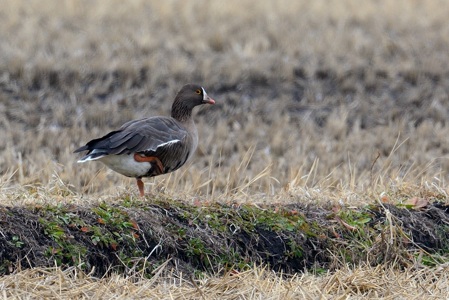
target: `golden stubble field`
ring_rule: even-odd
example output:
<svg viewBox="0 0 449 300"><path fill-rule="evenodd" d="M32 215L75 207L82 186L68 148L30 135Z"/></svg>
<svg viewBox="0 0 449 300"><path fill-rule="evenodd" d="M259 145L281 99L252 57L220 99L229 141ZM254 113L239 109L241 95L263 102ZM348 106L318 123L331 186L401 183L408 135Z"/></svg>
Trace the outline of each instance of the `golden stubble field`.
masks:
<svg viewBox="0 0 449 300"><path fill-rule="evenodd" d="M218 104L198 110L196 118L200 137L200 146L191 164L174 174L147 180L147 190L189 202L197 200L262 203L303 201L317 205L332 202L350 206L360 206L377 200L384 194L398 201L429 194L447 199L449 87L449 8L444 1L316 1L107 1L54 1L24 2L7 1L2 4L0 36L0 155L0 201L3 206L65 202L86 205L101 201L119 201L122 195L138 195L134 181L113 173L96 163L78 165L73 150L87 141L119 126L126 121L152 115L167 114L176 91L186 82L201 83ZM97 279L73 270L26 270L0 279L4 298L64 297L69 298L113 297L250 299L343 298L437 298L447 296L447 266L402 272L382 267L342 267L339 272L317 276L308 273L291 278L283 278L259 267L238 276L213 277L197 282L159 278L150 280L122 277Z"/></svg>

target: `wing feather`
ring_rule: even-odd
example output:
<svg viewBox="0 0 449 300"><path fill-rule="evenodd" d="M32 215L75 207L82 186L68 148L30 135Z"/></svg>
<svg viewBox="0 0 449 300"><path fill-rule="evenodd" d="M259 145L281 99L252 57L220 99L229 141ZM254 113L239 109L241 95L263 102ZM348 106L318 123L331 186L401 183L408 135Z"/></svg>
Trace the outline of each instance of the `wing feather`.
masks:
<svg viewBox="0 0 449 300"><path fill-rule="evenodd" d="M110 154L127 154L135 152L151 152L160 151L167 147L172 147L179 142L183 141L188 134L187 130L174 119L166 117L155 117L151 118L132 121L125 123L119 130L111 132L101 138L92 140L74 152L79 152L85 150L89 150L88 154L95 150L100 150L105 153Z"/></svg>

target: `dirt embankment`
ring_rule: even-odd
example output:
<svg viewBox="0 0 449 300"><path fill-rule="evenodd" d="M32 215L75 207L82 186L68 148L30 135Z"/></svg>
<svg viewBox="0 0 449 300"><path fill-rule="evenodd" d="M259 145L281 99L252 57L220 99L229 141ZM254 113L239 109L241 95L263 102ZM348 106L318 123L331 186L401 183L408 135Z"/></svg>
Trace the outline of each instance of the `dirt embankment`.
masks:
<svg viewBox="0 0 449 300"><path fill-rule="evenodd" d="M119 204L111 205L105 203L92 207L69 206L65 205L37 207L0 207L0 274L8 274L17 269L38 266L52 266L56 263L62 266L78 266L88 272L92 271L99 276L113 271L129 273L142 272L149 276L159 267L163 265L166 271L194 275L203 272L221 272L227 270L242 270L255 264L264 264L277 271L292 273L307 269L317 272L336 268L343 263L356 264L367 262L371 264L392 263L405 267L417 261L422 264L436 264L439 254L444 254L449 247L449 206L436 202L418 209L387 205L373 205L358 209L304 206L299 204L282 207L271 206L263 208L247 205L237 207L217 204L200 208L167 199L149 202L126 200Z"/></svg>

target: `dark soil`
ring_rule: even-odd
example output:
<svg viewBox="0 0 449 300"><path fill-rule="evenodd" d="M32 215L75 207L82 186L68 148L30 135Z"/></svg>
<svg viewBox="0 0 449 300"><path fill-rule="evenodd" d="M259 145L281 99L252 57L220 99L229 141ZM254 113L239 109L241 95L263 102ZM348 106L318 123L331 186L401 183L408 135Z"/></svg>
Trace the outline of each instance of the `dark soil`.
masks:
<svg viewBox="0 0 449 300"><path fill-rule="evenodd" d="M276 109L294 118L302 118L306 116L319 125L324 126L332 112L339 107L350 107L347 119L350 127L355 120L360 120L362 129L371 128L401 119L416 126L427 120L446 125L448 112L437 109L449 105L448 98L440 96L442 90L447 94L449 90L449 78L448 73L413 70L390 73L372 68L356 68L343 71L325 69L310 73L298 66L289 79L280 79L275 76L264 75L263 79L250 77L246 78L237 77L234 81L209 83L207 89L221 102L202 113L219 112L221 117L245 120L248 112L259 114L267 122L271 122L270 116L279 117L269 112L273 107L270 102L277 102ZM7 80L0 81L0 99L4 99L6 108L12 108L16 101L34 103L33 112L45 117L43 121L51 122L54 117L54 104L60 105L61 101L67 105L67 113L71 112L70 94L74 93L82 104L87 106L95 102L103 103L115 101L122 109L133 105L152 107L156 105L161 106L161 95L173 95L179 88L179 82L192 82L191 73L179 74L179 81L174 84L167 78L168 83L149 87L148 82L152 74L146 67L139 70L96 71L91 73L83 73L73 70L56 71L51 69L33 69L26 77L21 71L13 72L0 69L0 75ZM127 91L134 91L133 96L117 101L117 95ZM63 126L73 126L74 118L66 118ZM32 119L22 120L33 129ZM7 116L14 122L19 121L16 116ZM439 106L431 105L431 99L438 102ZM157 90L159 94L153 95L148 92ZM168 108L168 102L163 107Z"/></svg>
<svg viewBox="0 0 449 300"><path fill-rule="evenodd" d="M272 206L261 209L247 205L236 207L218 204L200 208L186 205L179 201L165 199L145 202L124 200L122 204L110 205L104 203L94 207L67 206L23 207L0 207L0 274L8 274L20 268L41 267L58 265L69 266L75 265L98 276L114 272L129 274L142 271L148 276L162 264L170 259L165 271L194 275L204 272L213 273L229 270L244 270L255 263L269 266L272 270L293 273L308 270L315 271L332 270L343 263L358 264L367 262L371 264L388 263L404 266L417 262L418 253L422 253L419 263L433 264L446 255L449 248L449 206L435 201L422 210L374 205L357 209L308 206L296 204L281 208Z"/></svg>

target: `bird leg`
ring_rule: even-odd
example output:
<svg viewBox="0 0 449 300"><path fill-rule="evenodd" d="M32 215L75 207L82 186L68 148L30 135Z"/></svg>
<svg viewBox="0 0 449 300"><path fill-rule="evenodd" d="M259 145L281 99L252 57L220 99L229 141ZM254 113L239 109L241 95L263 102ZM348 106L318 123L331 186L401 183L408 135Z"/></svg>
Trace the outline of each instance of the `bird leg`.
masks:
<svg viewBox="0 0 449 300"><path fill-rule="evenodd" d="M135 161L140 162L151 162L149 163L153 166L156 166L156 175L160 175L163 174L163 170L164 170L163 166L161 162L157 157L151 156L142 156L137 153L135 153L134 156Z"/></svg>
<svg viewBox="0 0 449 300"><path fill-rule="evenodd" d="M149 156L142 156L136 153L135 152L134 157L135 161L140 162L149 162L151 165L155 170L155 175L159 175L163 174L163 170L164 170L163 166L161 162L157 157ZM144 195L144 184L141 178L136 178L137 184L140 194L141 197L145 196Z"/></svg>
<svg viewBox="0 0 449 300"><path fill-rule="evenodd" d="M141 178L136 178L137 184L140 194L141 197L144 197L144 184Z"/></svg>

